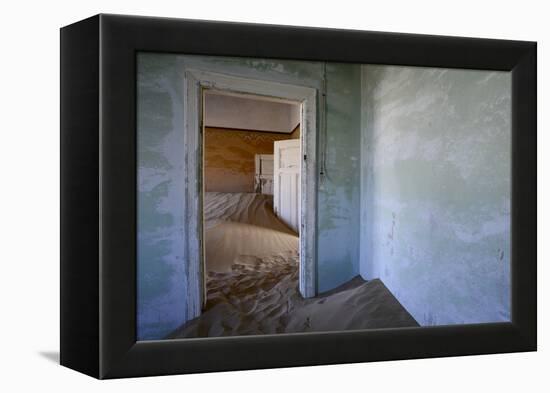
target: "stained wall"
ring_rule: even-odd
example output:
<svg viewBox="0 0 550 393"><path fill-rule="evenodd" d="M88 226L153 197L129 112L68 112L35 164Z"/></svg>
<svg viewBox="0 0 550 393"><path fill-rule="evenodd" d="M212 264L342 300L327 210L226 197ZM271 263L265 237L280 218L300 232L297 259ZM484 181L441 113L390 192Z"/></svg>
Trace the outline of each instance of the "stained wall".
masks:
<svg viewBox="0 0 550 393"><path fill-rule="evenodd" d="M345 282L359 273L359 202L360 180L359 174L360 150L360 91L361 69L359 65L325 64L318 62L271 60L162 54L139 54L138 59L138 120L137 124L138 146L138 202L137 223L138 229L137 294L138 339L160 339L175 329L185 320L185 278L188 261L185 251L186 228L183 224L186 213L184 209L186 164L183 159L184 116L183 79L186 67L245 77L276 81L315 88L322 93L326 84L326 104L321 101L322 94L318 94L318 103L326 107L326 117L316 119L321 124L327 124L319 132L327 142L318 152L325 172L319 179L317 245L318 263L317 272L319 292L329 290Z"/></svg>
<svg viewBox="0 0 550 393"><path fill-rule="evenodd" d="M318 252L318 288L321 293L340 285L359 273L366 279L380 278L422 325L502 321L510 319L510 77L508 73L381 66L366 66L307 62L148 54L138 56L138 333L140 339L161 338L182 323L184 314L186 259L183 243L186 235L183 209L185 165L180 147L183 142L183 71L188 67L314 87L320 91L326 86L325 117L317 119L321 125L319 143L319 175L317 248Z"/></svg>
<svg viewBox="0 0 550 393"><path fill-rule="evenodd" d="M510 254L511 82L510 73L481 71L362 65L362 131L360 272L365 279L380 278L390 290L421 325L433 325L508 321L510 317Z"/></svg>
<svg viewBox="0 0 550 393"><path fill-rule="evenodd" d="M300 125L298 124L295 128L290 135L290 139L300 139L301 135L300 129Z"/></svg>
<svg viewBox="0 0 550 393"><path fill-rule="evenodd" d="M204 143L204 182L206 191L227 192L254 192L255 154L273 154L275 141L291 139L291 134L260 132L254 132L243 130L232 130L210 127L206 127Z"/></svg>
<svg viewBox="0 0 550 393"><path fill-rule="evenodd" d="M326 63L326 87L327 91L326 114L326 133L322 138L325 142L320 145L321 150L319 168L323 173L319 181L318 206L318 230L318 288L321 293L330 290L359 274L359 218L360 172L361 80L361 65Z"/></svg>

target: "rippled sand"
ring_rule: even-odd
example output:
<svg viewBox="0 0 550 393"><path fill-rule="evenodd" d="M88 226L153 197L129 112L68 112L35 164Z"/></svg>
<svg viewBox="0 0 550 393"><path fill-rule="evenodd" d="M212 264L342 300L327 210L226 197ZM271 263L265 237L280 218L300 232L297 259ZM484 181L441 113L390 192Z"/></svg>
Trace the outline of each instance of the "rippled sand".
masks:
<svg viewBox="0 0 550 393"><path fill-rule="evenodd" d="M250 194L207 193L205 200L206 281L207 303L202 315L188 322L171 334L169 338L203 337L365 329L418 326L415 320L400 304L380 280L365 281L358 276L330 292L311 299L303 299L298 290L298 236L273 214L270 196Z"/></svg>

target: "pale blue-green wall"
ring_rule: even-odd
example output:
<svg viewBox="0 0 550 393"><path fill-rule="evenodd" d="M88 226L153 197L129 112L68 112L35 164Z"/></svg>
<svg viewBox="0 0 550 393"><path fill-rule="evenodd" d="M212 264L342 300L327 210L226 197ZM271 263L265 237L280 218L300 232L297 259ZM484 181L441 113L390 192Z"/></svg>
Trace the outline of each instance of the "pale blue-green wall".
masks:
<svg viewBox="0 0 550 393"><path fill-rule="evenodd" d="M184 302L186 290L184 283L186 257L184 243L186 236L186 229L184 225L184 178L180 175L184 172L183 147L183 102L181 91L180 74L173 56L140 56L138 63L137 117L138 161L138 196L137 225L138 229L137 276L137 325L138 339L155 339L163 337L185 320Z"/></svg>
<svg viewBox="0 0 550 393"><path fill-rule="evenodd" d="M380 278L421 325L430 325L508 321L510 317L510 251L511 75L506 72L497 72L369 65L362 67L362 127L360 272L365 279Z"/></svg>
<svg viewBox="0 0 550 393"><path fill-rule="evenodd" d="M318 292L325 292L345 282L359 274L359 229L360 163L360 141L361 111L361 65L350 65L327 63L327 91L326 122L327 126L325 175L320 178L318 201L319 205L318 262Z"/></svg>
<svg viewBox="0 0 550 393"><path fill-rule="evenodd" d="M183 161L183 74L186 67L202 69L245 77L273 80L316 88L322 93L324 84L325 64L317 62L267 60L157 54L139 54L138 59L138 277L138 336L140 340L162 338L185 321L185 289L186 260L185 249L186 229L183 224L185 191L184 187L185 165ZM326 152L326 175L319 179L320 190L318 196L318 291L329 290L345 282L359 273L359 219L360 107L360 92L361 70L359 65L332 64L326 65L326 136L328 140Z"/></svg>
<svg viewBox="0 0 550 393"><path fill-rule="evenodd" d="M317 88L321 93L326 70L326 130L320 129L320 149L326 136L326 154L319 150L319 160L324 159L325 175L319 178L318 211L318 290L323 292L342 284L360 272L364 278L380 278L422 325L434 324L501 321L510 317L509 255L510 167L510 76L506 73L379 66L363 66L328 63L149 54L142 54L138 61L138 339L162 338L184 321L186 260L184 244L186 233L183 224L184 179L183 144L183 72L187 66L252 78L269 79Z"/></svg>

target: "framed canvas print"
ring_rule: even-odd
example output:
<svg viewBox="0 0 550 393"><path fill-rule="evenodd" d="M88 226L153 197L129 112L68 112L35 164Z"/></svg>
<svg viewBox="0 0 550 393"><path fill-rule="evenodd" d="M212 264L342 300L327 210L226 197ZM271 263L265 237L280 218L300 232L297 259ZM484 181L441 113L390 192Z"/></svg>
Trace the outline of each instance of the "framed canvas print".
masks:
<svg viewBox="0 0 550 393"><path fill-rule="evenodd" d="M98 378L106 378L528 351L536 349L536 43L529 42L322 29L110 15L98 15L61 29L61 364Z"/></svg>

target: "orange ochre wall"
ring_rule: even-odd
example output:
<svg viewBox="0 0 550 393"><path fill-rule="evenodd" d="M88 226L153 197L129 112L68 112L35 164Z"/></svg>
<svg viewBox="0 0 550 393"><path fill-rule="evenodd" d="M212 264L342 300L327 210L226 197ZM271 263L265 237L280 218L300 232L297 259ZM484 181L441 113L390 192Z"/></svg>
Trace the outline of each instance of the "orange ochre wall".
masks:
<svg viewBox="0 0 550 393"><path fill-rule="evenodd" d="M223 192L254 192L255 154L273 154L273 143L278 140L293 139L290 134L263 132L206 127L205 131L204 152L205 157L204 174L205 189L208 193L212 191Z"/></svg>

